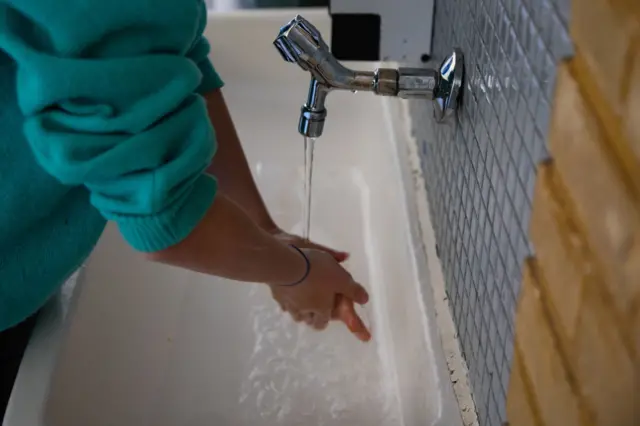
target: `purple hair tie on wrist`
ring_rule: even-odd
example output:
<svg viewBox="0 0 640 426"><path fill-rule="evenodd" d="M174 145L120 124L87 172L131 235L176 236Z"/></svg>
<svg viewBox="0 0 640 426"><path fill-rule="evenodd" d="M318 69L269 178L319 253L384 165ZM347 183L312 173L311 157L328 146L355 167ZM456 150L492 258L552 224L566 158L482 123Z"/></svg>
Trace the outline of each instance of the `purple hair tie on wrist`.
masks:
<svg viewBox="0 0 640 426"><path fill-rule="evenodd" d="M291 247L297 251L304 259L306 264L306 268L305 272L302 277L297 281L293 283L289 284L284 284L280 286L287 286L289 287L298 285L305 281L309 275L311 267L310 261L307 256L301 249L296 246L292 244L290 244L290 248Z"/></svg>

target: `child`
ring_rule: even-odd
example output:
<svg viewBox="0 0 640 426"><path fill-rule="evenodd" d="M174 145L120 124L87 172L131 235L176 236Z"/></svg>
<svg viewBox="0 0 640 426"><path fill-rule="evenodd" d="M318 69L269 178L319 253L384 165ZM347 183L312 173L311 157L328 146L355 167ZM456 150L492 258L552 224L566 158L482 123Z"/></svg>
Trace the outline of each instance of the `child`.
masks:
<svg viewBox="0 0 640 426"><path fill-rule="evenodd" d="M369 295L339 264L346 255L281 232L270 217L255 184L220 90L222 83L207 57L210 47L202 35L206 20L206 8L202 0L0 0L0 200L0 383L0 420L37 310L83 262L97 242L107 220L115 221L127 242L151 260L236 280L263 283L271 288L275 300L297 320L321 330L331 318L340 317L362 341L371 338L353 308L353 302L366 303Z"/></svg>

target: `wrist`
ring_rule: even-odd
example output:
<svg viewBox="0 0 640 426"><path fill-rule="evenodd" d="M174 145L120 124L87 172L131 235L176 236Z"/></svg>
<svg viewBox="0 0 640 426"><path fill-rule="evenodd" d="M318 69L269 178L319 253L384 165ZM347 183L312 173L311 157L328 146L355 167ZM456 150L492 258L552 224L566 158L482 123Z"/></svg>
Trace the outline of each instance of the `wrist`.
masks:
<svg viewBox="0 0 640 426"><path fill-rule="evenodd" d="M307 255L303 250L292 244L289 244L289 247L293 249L301 256L305 263L305 272L300 278L295 281L288 284L282 285L284 286L291 287L296 286L303 283L308 277L310 273L311 269L311 265L309 257Z"/></svg>
<svg viewBox="0 0 640 426"><path fill-rule="evenodd" d="M282 244L283 251L282 254L282 262L278 262L282 266L278 268L280 271L275 278L264 282L271 287L291 287L302 283L308 277L311 267L310 262L306 254L301 250L296 247L285 244Z"/></svg>

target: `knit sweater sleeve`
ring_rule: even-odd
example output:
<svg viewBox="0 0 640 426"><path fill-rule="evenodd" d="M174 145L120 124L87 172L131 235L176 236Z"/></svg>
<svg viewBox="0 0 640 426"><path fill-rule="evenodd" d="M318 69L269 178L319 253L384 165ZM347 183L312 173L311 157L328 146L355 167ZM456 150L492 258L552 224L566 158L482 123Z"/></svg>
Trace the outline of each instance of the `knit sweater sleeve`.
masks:
<svg viewBox="0 0 640 426"><path fill-rule="evenodd" d="M216 190L216 180L204 173L215 152L215 137L201 93L220 87L222 83L208 59L209 47L203 36L206 8L201 0L113 0L100 2L91 0L0 0L0 49L7 53L16 64L18 102L24 115L24 132L37 161L45 170L64 184L75 186L84 185L89 189L91 202L106 218L116 222L126 240L135 248L142 251L157 251L175 244L185 238L201 219L213 200Z"/></svg>

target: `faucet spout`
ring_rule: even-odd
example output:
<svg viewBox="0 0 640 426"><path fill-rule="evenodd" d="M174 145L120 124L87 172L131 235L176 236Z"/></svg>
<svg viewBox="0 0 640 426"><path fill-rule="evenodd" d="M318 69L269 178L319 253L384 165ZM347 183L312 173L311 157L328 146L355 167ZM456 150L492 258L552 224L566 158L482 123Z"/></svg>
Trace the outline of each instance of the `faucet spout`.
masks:
<svg viewBox="0 0 640 426"><path fill-rule="evenodd" d="M462 52L458 49L444 62L439 70L424 68L379 68L374 71L355 71L341 64L330 52L319 31L305 19L299 15L281 28L274 44L285 61L296 63L304 70L310 72L311 78L306 104L302 105L298 129L303 136L318 137L322 135L326 114L325 102L328 94L334 90L369 91L379 95L406 98L428 99L436 101L436 118L440 121L457 107L457 98L460 91L464 66Z"/></svg>
<svg viewBox="0 0 640 426"><path fill-rule="evenodd" d="M298 126L298 132L304 136L315 138L320 137L323 132L324 124L327 113L325 106L325 101L327 96L330 91L330 88L312 77L310 83L308 93L307 100L301 108L300 116Z"/></svg>

